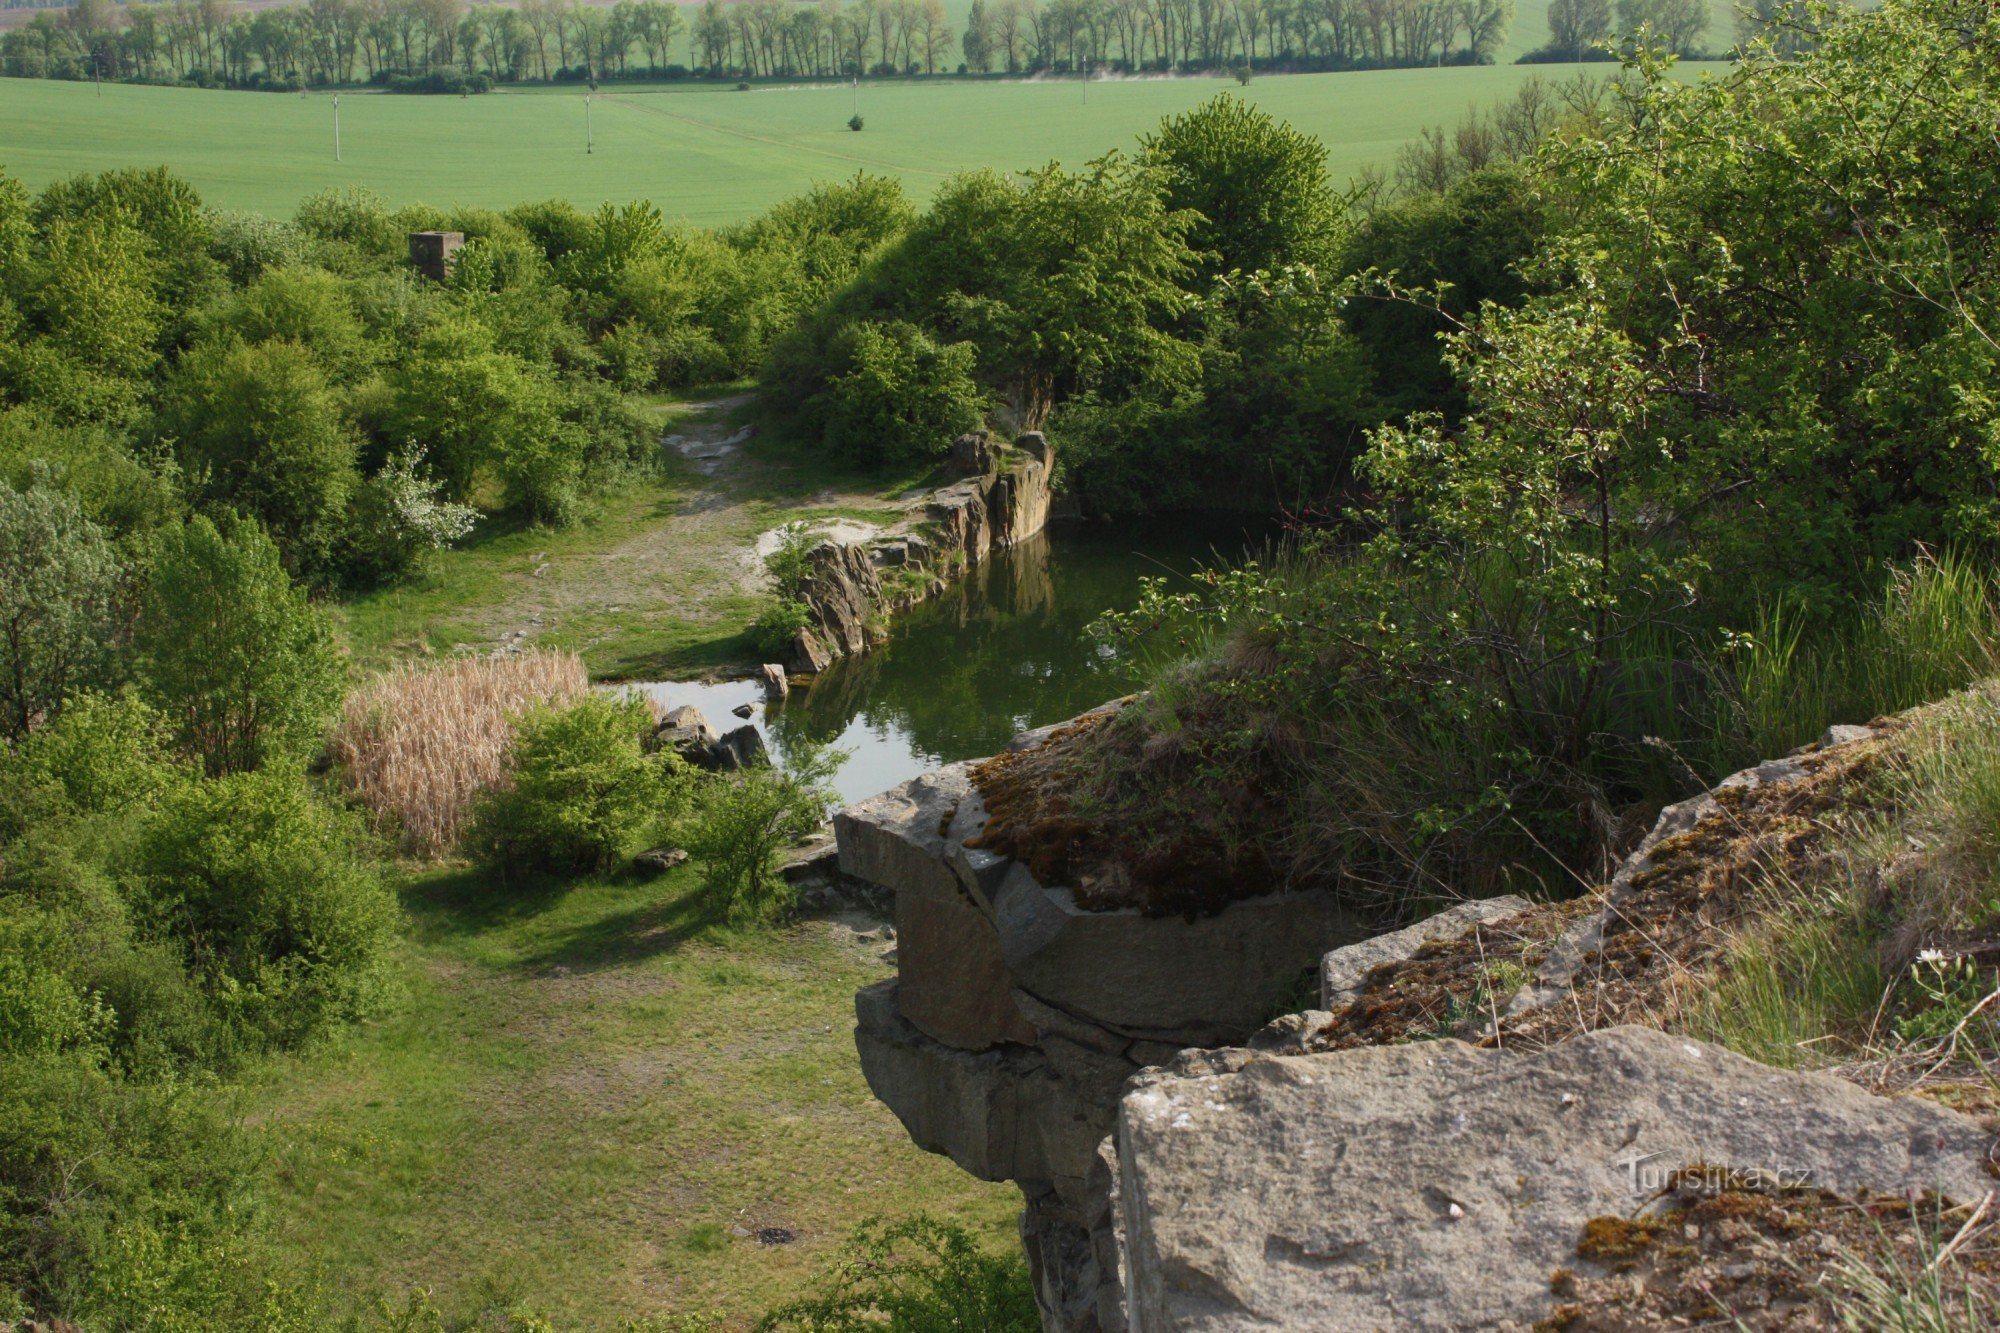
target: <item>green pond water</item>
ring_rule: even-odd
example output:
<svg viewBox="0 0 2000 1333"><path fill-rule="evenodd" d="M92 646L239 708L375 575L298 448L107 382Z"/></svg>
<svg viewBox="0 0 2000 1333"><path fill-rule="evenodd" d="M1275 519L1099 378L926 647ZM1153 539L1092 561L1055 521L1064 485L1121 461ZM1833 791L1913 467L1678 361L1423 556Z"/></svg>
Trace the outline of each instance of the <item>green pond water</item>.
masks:
<svg viewBox="0 0 2000 1333"><path fill-rule="evenodd" d="M834 782L844 803L859 800L940 765L994 753L1022 730L1063 720L1140 685L1141 663L1087 632L1102 612L1134 606L1142 575L1182 580L1198 567L1235 562L1264 544L1266 530L1237 520L1182 518L1171 521L1110 525L1065 524L977 567L944 594L898 617L888 642L867 655L839 661L809 688L766 710L755 681L655 682L638 687L669 706L692 704L721 732L743 724L733 711L745 705L781 764L787 743L802 735L833 742L850 754Z"/></svg>

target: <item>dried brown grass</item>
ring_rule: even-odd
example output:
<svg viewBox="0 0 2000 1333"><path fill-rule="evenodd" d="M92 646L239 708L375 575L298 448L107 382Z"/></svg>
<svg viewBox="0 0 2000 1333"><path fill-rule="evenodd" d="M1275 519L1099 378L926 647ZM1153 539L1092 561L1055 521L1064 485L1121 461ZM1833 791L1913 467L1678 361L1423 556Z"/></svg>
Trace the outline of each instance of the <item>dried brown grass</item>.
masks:
<svg viewBox="0 0 2000 1333"><path fill-rule="evenodd" d="M399 666L382 673L349 694L333 743L333 753L362 802L379 818L399 827L403 851L416 856L441 857L456 848L477 794L504 781L513 716L535 702L568 702L589 690L588 675L580 658L572 653L532 651L509 657L469 658L440 665Z"/></svg>

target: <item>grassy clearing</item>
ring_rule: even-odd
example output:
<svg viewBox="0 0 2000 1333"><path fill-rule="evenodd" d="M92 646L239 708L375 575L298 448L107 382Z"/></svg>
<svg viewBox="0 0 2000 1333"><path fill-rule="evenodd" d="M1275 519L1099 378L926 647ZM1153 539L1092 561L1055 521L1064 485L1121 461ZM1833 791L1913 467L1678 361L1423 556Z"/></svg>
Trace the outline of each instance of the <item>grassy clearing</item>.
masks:
<svg viewBox="0 0 2000 1333"><path fill-rule="evenodd" d="M852 991L891 973L881 948L830 922L805 922L771 933L735 933L709 922L691 870L650 882L594 881L544 893L500 895L474 875L442 872L414 880L404 897L416 926L408 969L411 998L401 1017L365 1029L339 1050L274 1066L247 1095L269 1151L268 1199L282 1253L319 1276L336 1314L403 1302L411 1288L431 1287L437 1305L454 1319L507 1310L538 1310L564 1328L611 1328L640 1315L719 1311L732 1326L795 1294L862 1218L929 1213L966 1222L998 1252L1011 1245L1017 1197L920 1151L866 1089L852 1052ZM736 1233L770 1226L796 1232L795 1243L769 1246Z"/></svg>
<svg viewBox="0 0 2000 1333"><path fill-rule="evenodd" d="M209 204L289 215L303 196L330 186L365 185L397 204L512 206L527 198L557 196L591 207L602 200L652 199L667 215L707 226L743 220L818 181L868 172L897 176L920 199L952 172L983 165L1011 171L1057 158L1073 166L1113 148L1130 148L1137 135L1235 83L1211 77L1094 82L1085 106L1076 80L863 84L858 101L868 129L857 135L845 127L856 94L845 85L771 86L740 94L725 88L665 85L607 88L593 104L594 151L586 155L583 99L577 90L501 92L468 99L347 93L341 99L342 162L334 162L330 98L129 86L0 79L0 163L33 188L79 171L164 163L196 185ZM1241 90L1248 99L1327 143L1334 180L1393 163L1397 149L1420 130L1504 98L1538 70L1563 78L1566 67L1501 66L1262 77Z"/></svg>
<svg viewBox="0 0 2000 1333"><path fill-rule="evenodd" d="M916 477L862 477L833 466L813 450L773 437L757 437L704 476L669 451L659 475L632 478L600 493L576 525L555 530L490 517L459 547L443 554L415 581L345 601L338 611L358 664L373 669L415 656L508 646L535 646L580 653L595 678L642 678L694 672L754 659L745 631L765 599L754 543L759 535L786 522L849 519L881 521ZM734 429L740 409L724 398L706 415L698 408L666 415L663 429L720 437Z"/></svg>

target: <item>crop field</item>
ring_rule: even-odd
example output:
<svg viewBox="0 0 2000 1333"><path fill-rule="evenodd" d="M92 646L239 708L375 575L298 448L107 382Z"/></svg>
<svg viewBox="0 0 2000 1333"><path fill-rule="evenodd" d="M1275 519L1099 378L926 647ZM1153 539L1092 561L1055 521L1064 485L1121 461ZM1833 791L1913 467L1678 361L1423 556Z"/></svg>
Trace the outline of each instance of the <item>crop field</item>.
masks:
<svg viewBox="0 0 2000 1333"><path fill-rule="evenodd" d="M392 202L499 207L555 195L583 205L648 197L670 216L709 226L742 220L817 181L867 172L897 176L920 199L954 171L985 166L1011 170L1058 159L1073 166L1133 140L1160 120L1236 84L1224 78L1173 79L903 82L819 85L760 85L749 91L681 85L606 87L586 106L580 89L504 91L468 98L348 93L339 97L340 161L334 160L334 101L328 94L294 95L0 79L0 166L33 188L78 171L163 163L193 182L211 205L288 215L302 197L331 186L367 186ZM1327 143L1336 180L1393 163L1397 148L1425 126L1455 122L1468 108L1489 106L1536 73L1566 79L1568 67L1499 66L1260 77L1239 92ZM860 134L845 125L857 108L866 123ZM1726 66L1688 65L1689 76Z"/></svg>

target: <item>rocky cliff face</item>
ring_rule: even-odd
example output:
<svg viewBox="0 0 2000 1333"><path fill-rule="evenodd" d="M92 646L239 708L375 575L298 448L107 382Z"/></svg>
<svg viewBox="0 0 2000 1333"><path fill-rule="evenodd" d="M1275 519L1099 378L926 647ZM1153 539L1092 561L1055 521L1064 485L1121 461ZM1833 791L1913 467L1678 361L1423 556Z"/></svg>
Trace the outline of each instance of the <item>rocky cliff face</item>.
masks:
<svg viewBox="0 0 2000 1333"><path fill-rule="evenodd" d="M1046 438L1037 431L1019 437L1012 445L996 444L983 435L963 436L954 446L954 464L970 476L934 492L923 505L921 520L909 528L862 542L823 542L809 553L810 568L803 594L811 621L794 642L792 670L814 674L836 657L864 653L881 641L891 615L937 593L967 569L1043 531L1051 505L1053 456Z"/></svg>
<svg viewBox="0 0 2000 1333"><path fill-rule="evenodd" d="M1756 767L1669 811L1602 894L1560 905L1509 898L1461 905L1404 931L1364 939L1322 894L1250 899L1202 920L1079 911L1071 893L976 845L987 814L963 764L924 777L841 813L836 822L841 870L894 892L900 976L857 996L857 1045L870 1085L920 1143L982 1178L1020 1183L1022 1229L1046 1329L1077 1333L1176 1329L1650 1327L1722 1308L1785 1311L1800 1297L1799 1263L1821 1263L1838 1219L1860 1217L1857 1244L1881 1224L1854 1200L1936 1195L1970 1209L1993 1187L1993 1128L1925 1101L1885 1097L1832 1077L1774 1070L1696 1040L1618 1022L1659 1000L1650 980L1698 966L1701 937L1731 912L1732 858L1768 855L1759 820L1787 819L1870 764L1868 728L1837 728L1804 755ZM1291 983L1317 959L1321 1009L1261 1024ZM1572 1296L1580 1292L1625 1312L1601 1325Z"/></svg>
<svg viewBox="0 0 2000 1333"><path fill-rule="evenodd" d="M1081 910L1068 889L1039 883L1026 867L974 845L987 817L965 763L913 781L840 813L835 821L842 873L894 892L900 976L859 994L857 1044L870 1087L903 1121L915 1141L984 1179L1017 1181L1024 1194L1023 1232L1048 1325L1078 1330L1102 1327L1097 1303L1108 1288L1109 1257L1092 1247L1107 1201L1098 1154L1127 1078L1185 1048L1243 1041L1275 1012L1282 997L1329 947L1353 938L1354 929L1327 894L1270 895L1197 920ZM1045 733L1032 733L1015 744L1035 745Z"/></svg>

